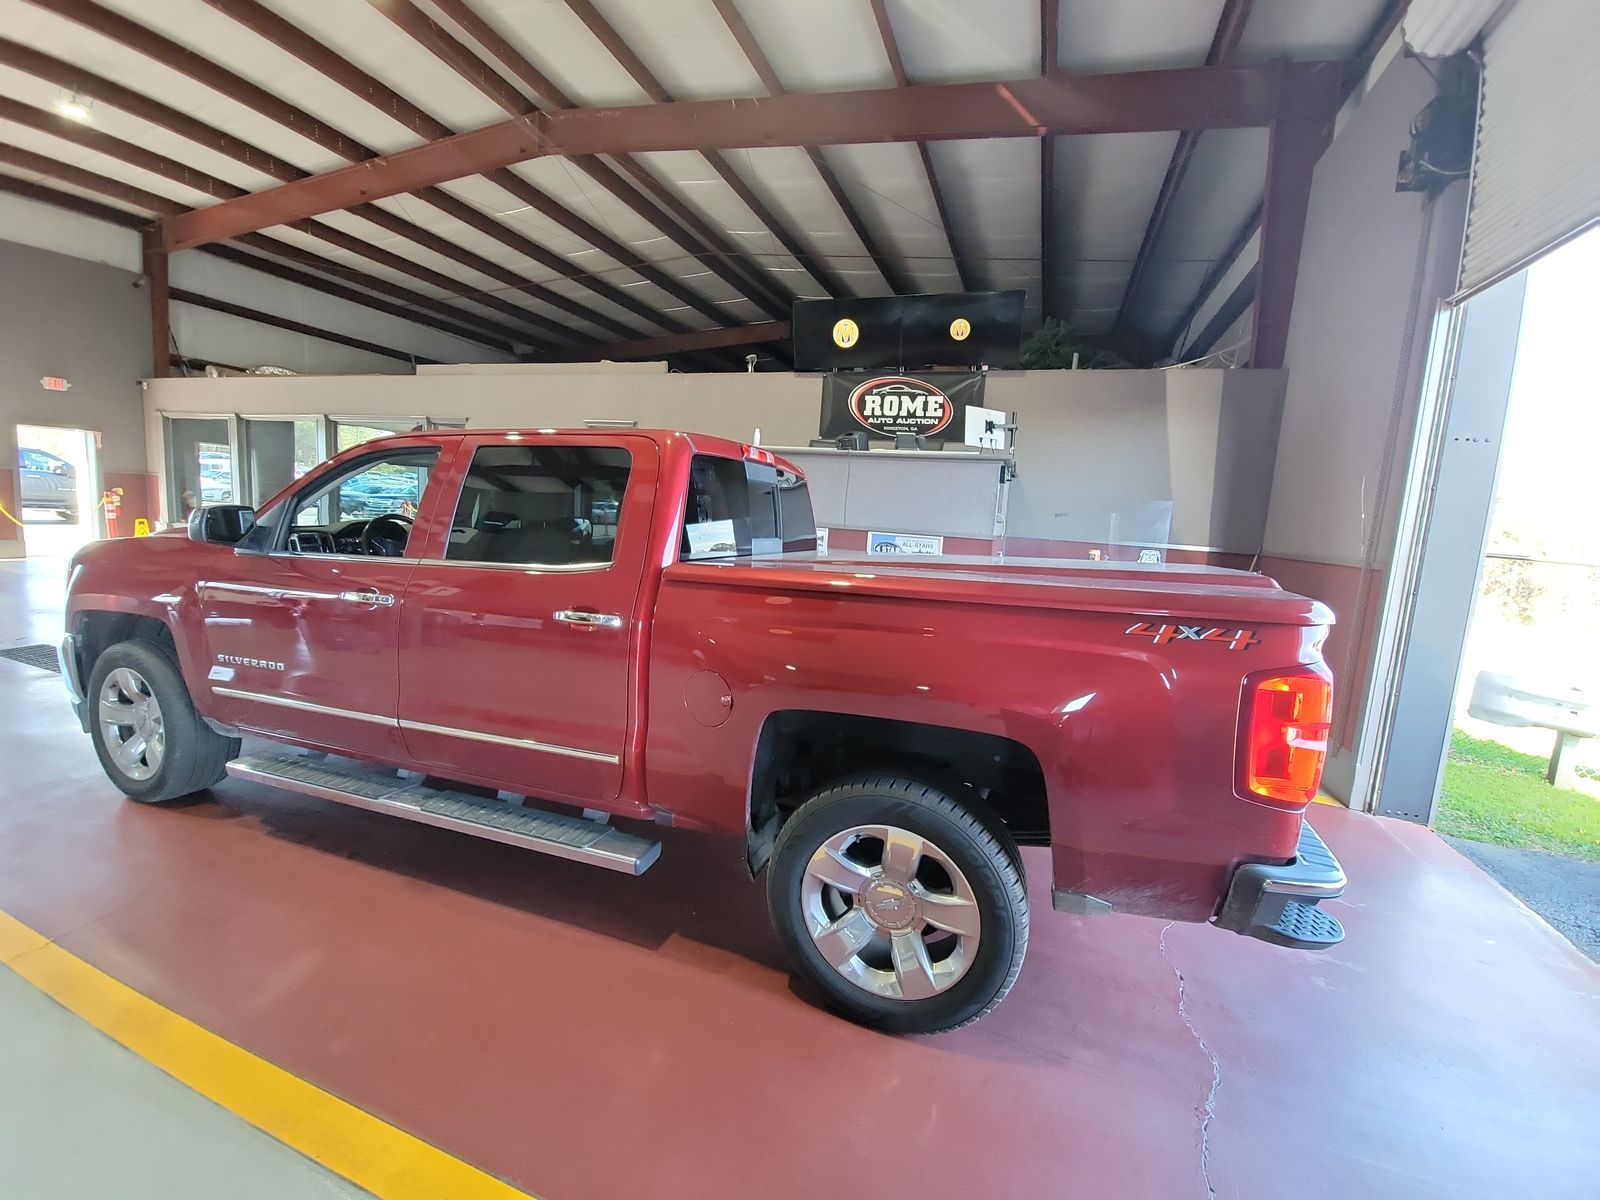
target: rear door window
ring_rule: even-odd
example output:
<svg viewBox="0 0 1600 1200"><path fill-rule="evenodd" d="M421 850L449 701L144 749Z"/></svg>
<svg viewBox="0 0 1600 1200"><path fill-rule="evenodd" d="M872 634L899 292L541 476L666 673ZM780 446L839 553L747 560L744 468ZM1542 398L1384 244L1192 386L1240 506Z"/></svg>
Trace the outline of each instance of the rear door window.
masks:
<svg viewBox="0 0 1600 1200"><path fill-rule="evenodd" d="M816 530L808 491L803 477L783 469L757 462L699 455L692 462L679 558L693 560L769 554L816 549Z"/></svg>
<svg viewBox="0 0 1600 1200"><path fill-rule="evenodd" d="M627 449L611 446L494 445L478 448L466 476L453 519L446 559L452 561L558 567L612 562L632 459Z"/></svg>

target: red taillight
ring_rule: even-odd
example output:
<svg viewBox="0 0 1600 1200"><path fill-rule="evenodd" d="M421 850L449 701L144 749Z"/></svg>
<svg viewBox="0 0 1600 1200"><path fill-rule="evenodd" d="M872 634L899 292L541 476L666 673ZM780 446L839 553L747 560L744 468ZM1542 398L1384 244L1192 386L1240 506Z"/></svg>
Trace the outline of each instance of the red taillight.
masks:
<svg viewBox="0 0 1600 1200"><path fill-rule="evenodd" d="M1299 673L1261 678L1247 685L1243 785L1248 796L1287 808L1301 808L1308 804L1317 792L1326 755L1331 719L1332 680L1322 673Z"/></svg>

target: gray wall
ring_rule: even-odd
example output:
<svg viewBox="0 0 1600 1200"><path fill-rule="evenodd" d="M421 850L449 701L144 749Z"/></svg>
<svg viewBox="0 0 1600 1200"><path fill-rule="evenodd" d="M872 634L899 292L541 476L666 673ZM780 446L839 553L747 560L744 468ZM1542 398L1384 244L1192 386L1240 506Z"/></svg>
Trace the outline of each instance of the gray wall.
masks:
<svg viewBox="0 0 1600 1200"><path fill-rule="evenodd" d="M994 372L989 376L986 405L1018 413L1018 478L1011 491L1008 527L1011 538L1085 542L1158 541L1252 555L1259 549L1271 476L1271 453L1283 383L1282 372L1179 371ZM160 414L181 412L458 418L479 427L575 426L587 419L626 418L648 425L691 429L746 440L759 428L764 446L804 445L818 432L821 377L780 374L668 374L657 364L422 369L413 377L346 376L156 380L146 394L147 436L153 461L160 461ZM1171 510L1171 527L1167 537L1149 537L1150 512Z"/></svg>
<svg viewBox="0 0 1600 1200"><path fill-rule="evenodd" d="M129 487L146 472L146 441L139 380L150 373L150 331L147 292L134 288L135 273L11 242L0 242L0 466L8 508L16 486L16 425L20 423L88 429L102 434L97 462L105 485ZM22 552L15 525L0 519L0 557L14 557ZM49 374L67 378L73 386L66 392L46 392L38 381ZM132 505L145 497L129 495L128 516L141 515Z"/></svg>
<svg viewBox="0 0 1600 1200"><path fill-rule="evenodd" d="M1349 795L1376 627L1414 434L1421 380L1435 316L1452 288L1464 224L1465 184L1455 184L1434 200L1393 191L1396 165L1416 113L1436 94L1432 77L1416 60L1397 56L1346 114L1327 153L1316 168L1286 354L1288 377L1261 567L1287 586L1329 602L1339 621L1325 653L1338 683L1333 740L1325 787L1341 799Z"/></svg>
<svg viewBox="0 0 1600 1200"><path fill-rule="evenodd" d="M1429 288L1432 264L1440 258L1453 266L1459 254L1461 219L1456 205L1445 201L1432 219L1424 196L1393 191L1398 154L1408 143L1412 118L1435 94L1433 79L1416 59L1396 58L1346 121L1316 169L1286 353L1289 375L1265 547L1269 554L1343 564L1363 564L1372 545L1387 553L1387 538L1392 534L1394 478L1404 467L1407 438L1414 416L1427 329L1438 298Z"/></svg>

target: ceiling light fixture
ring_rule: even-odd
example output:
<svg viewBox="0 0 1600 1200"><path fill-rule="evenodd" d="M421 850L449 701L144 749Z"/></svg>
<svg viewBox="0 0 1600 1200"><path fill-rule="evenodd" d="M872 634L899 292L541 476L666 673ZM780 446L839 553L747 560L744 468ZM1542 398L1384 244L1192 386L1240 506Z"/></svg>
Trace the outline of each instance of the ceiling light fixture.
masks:
<svg viewBox="0 0 1600 1200"><path fill-rule="evenodd" d="M59 99L56 104L57 111L63 116L71 120L87 124L91 119L92 101L85 99L75 91L70 96Z"/></svg>

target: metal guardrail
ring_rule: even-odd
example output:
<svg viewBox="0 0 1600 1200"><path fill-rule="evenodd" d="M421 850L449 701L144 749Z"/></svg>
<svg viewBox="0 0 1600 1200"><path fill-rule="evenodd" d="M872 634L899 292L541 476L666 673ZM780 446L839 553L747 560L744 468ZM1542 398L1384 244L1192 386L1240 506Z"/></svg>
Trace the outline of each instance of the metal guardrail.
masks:
<svg viewBox="0 0 1600 1200"><path fill-rule="evenodd" d="M1593 570L1600 570L1600 562L1548 558L1491 551L1485 553L1484 558L1503 561L1522 562L1540 565L1570 566Z"/></svg>

